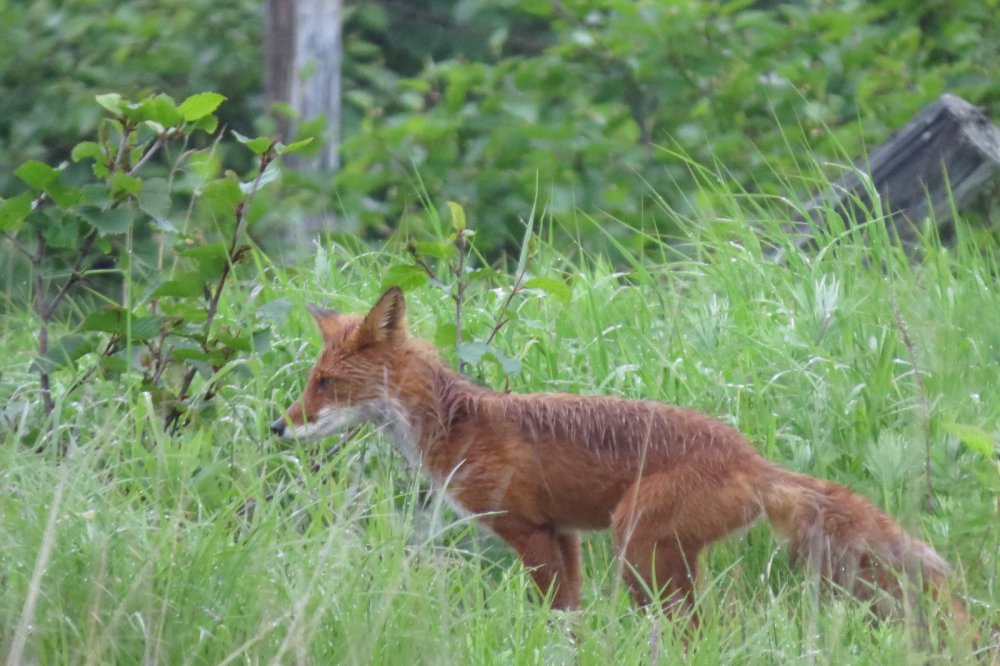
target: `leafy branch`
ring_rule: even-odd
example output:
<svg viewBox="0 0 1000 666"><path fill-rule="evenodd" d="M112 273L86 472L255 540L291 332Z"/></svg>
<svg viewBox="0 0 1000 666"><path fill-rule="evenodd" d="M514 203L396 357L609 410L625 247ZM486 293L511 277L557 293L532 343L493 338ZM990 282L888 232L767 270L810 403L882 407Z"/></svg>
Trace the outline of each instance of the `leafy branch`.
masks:
<svg viewBox="0 0 1000 666"><path fill-rule="evenodd" d="M236 222L233 234L229 244L227 255L214 289L208 299L204 326L205 334L203 349L208 353L209 335L216 317L223 290L234 266L243 256L249 248L240 244L246 228L247 216L255 195L260 187L265 173L278 154L277 150L282 147L276 142L268 146L260 155L259 168L246 196L237 203L234 210ZM175 429L182 413L178 408L187 399L193 381L198 371L193 365L185 374L174 405L167 414L165 425L168 430ZM210 386L206 394L209 399L215 392Z"/></svg>
<svg viewBox="0 0 1000 666"><path fill-rule="evenodd" d="M467 341L469 325L466 321L466 298L468 291L475 281L490 281L496 274L491 268L470 269L469 258L473 251L474 230L469 229L463 208L455 202L448 202L453 231L447 238L435 241L417 242L411 239L405 247L413 263L393 266L388 271L383 286L394 285L410 288L429 282L446 291L454 304L454 336L459 372L469 375L469 366L479 366L485 360L497 363L504 374L506 387L511 376L521 370L519 361L506 355L493 344L500 331L517 316L513 307L515 300L529 289L566 300L572 291L561 279L549 277L529 277L529 267L534 239L535 213L534 208L526 224L519 258L512 282L484 337ZM442 275L452 274L455 278L450 281L438 279L439 270ZM427 255L436 259L441 263L438 269L426 259Z"/></svg>
<svg viewBox="0 0 1000 666"><path fill-rule="evenodd" d="M26 192L0 201L0 231L26 259L34 273L32 307L38 319L36 371L45 415L50 418L57 405L53 392L53 373L90 353L96 358L92 366L69 382L66 397L96 376L115 378L132 373L137 363L145 368L140 376L141 390L149 392L156 404L165 405L164 424L172 432L193 419L194 381L199 372L210 378L205 388L196 394L204 405L219 391L220 372L242 352L249 351L257 334L220 324L220 304L236 265L251 248L246 242L250 210L258 191L278 175L272 164L281 155L304 147L310 140L285 145L264 137L249 139L234 132L235 139L256 155L259 162L251 182L243 183L211 159L218 137L207 150L187 147L196 132L215 133L219 123L214 113L224 98L214 93L201 93L176 104L166 95L154 95L133 103L116 94L99 95L96 102L110 113L100 124L97 140L80 142L72 149L72 163L90 160L93 179L81 186L68 186L63 177L71 162L54 167L34 160L23 164L14 173L29 187ZM91 274L95 257L131 254L140 224L146 223L159 237L156 266L145 285L126 283L120 304L102 295L102 283L91 289L106 305L97 308L81 304L83 318L74 331L54 340L51 329L59 308ZM202 179L194 186L178 180L190 196L179 208L186 210L184 228L203 219L213 225L225 209L234 223L225 242L212 243L198 227L190 235L171 224L173 175L182 163L201 153L205 156L192 171ZM142 174L174 140L183 141L184 148L168 167L169 179ZM109 272L126 280L144 279L129 271ZM173 249L172 268L164 270L163 254ZM136 344L143 353L133 354Z"/></svg>

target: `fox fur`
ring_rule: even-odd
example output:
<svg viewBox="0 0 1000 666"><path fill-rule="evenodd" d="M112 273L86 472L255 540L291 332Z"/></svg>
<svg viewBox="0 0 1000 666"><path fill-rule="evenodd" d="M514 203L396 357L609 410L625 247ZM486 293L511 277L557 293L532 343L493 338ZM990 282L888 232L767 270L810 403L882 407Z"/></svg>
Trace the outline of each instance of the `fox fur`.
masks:
<svg viewBox="0 0 1000 666"><path fill-rule="evenodd" d="M271 428L287 439L317 439L364 421L387 427L400 451L427 471L459 507L470 512L518 553L539 588L556 608L577 608L581 600L580 531L610 528L631 594L639 603L661 602L667 610L692 605L700 553L710 544L764 517L788 541L792 559L881 611L926 589L952 607L954 615L966 618L962 605L948 593L949 566L927 543L905 533L889 516L844 486L786 470L764 459L736 429L696 411L650 401L563 394L505 394L475 385L450 369L431 346L407 335L404 294L392 287L364 317L312 309L325 343L303 395Z"/></svg>

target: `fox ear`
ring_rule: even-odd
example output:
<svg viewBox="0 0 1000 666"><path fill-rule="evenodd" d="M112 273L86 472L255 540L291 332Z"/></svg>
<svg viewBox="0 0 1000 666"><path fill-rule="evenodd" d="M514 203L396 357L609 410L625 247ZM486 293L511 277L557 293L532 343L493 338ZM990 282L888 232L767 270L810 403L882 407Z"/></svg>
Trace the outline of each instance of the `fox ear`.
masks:
<svg viewBox="0 0 1000 666"><path fill-rule="evenodd" d="M372 344L406 337L405 302L402 290L395 286L388 289L380 298L365 317L360 330L361 339L363 344Z"/></svg>
<svg viewBox="0 0 1000 666"><path fill-rule="evenodd" d="M307 305L307 308L314 318L323 336L324 340L330 339L337 328L335 321L343 314L335 310L326 309L311 305Z"/></svg>

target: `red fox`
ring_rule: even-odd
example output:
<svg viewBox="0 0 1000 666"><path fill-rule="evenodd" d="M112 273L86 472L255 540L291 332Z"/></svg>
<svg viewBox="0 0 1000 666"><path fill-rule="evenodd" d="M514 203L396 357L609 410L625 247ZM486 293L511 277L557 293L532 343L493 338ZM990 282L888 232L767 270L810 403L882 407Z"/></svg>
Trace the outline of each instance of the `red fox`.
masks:
<svg viewBox="0 0 1000 666"><path fill-rule="evenodd" d="M882 612L886 602L916 594L923 587L950 604L956 617L967 618L962 605L947 592L948 565L929 545L905 533L890 517L844 486L785 470L761 457L736 429L695 411L650 401L563 394L503 394L475 385L448 368L431 346L407 335L403 291L391 287L365 316L311 309L324 338L324 348L301 399L270 427L285 439L309 440L327 436L354 424L368 421L386 428L403 454L426 469L460 509L470 512L518 553L542 593L550 595L553 608L576 609L581 601L580 531L610 528L630 592L639 603L661 602L666 610L692 606L699 554L706 546L764 516L790 543L791 558Z"/></svg>

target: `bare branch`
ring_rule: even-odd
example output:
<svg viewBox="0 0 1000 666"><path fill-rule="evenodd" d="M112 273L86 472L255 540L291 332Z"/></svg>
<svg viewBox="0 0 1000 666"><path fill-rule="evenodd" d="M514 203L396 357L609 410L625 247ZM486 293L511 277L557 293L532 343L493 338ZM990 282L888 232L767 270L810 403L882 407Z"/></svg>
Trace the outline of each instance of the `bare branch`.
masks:
<svg viewBox="0 0 1000 666"><path fill-rule="evenodd" d="M491 332L486 341L487 346L492 342L500 330L510 319L505 314L516 295L520 293L523 285L525 274L523 270L516 278L497 316L495 324Z"/></svg>
<svg viewBox="0 0 1000 666"><path fill-rule="evenodd" d="M132 168L128 170L128 175L133 175L154 156L157 151L166 143L170 136L167 132L160 133L152 145Z"/></svg>
<svg viewBox="0 0 1000 666"><path fill-rule="evenodd" d="M463 297L467 285L464 280L465 263L468 246L468 241L466 237L464 229L457 229L455 244L459 254L458 262L455 271L457 279L456 288L456 292L454 296L456 304L456 349L460 348L462 344L462 319ZM461 374L465 375L465 363L459 355L458 364L458 369Z"/></svg>
<svg viewBox="0 0 1000 666"><path fill-rule="evenodd" d="M117 172L121 165L123 157L126 151L128 138L133 130L133 126L123 118L118 119L122 126L122 131L114 161L109 169L109 173L113 174Z"/></svg>
<svg viewBox="0 0 1000 666"><path fill-rule="evenodd" d="M82 277L80 270L85 259L97 236L97 230L92 230L84 239L78 251L77 257L68 277L60 289L48 304L44 305L44 317L47 321L54 312L66 294Z"/></svg>
<svg viewBox="0 0 1000 666"><path fill-rule="evenodd" d="M20 252L25 255L28 259L34 263L35 258L33 254L17 241L17 239L9 233L5 231L4 235L9 242Z"/></svg>

